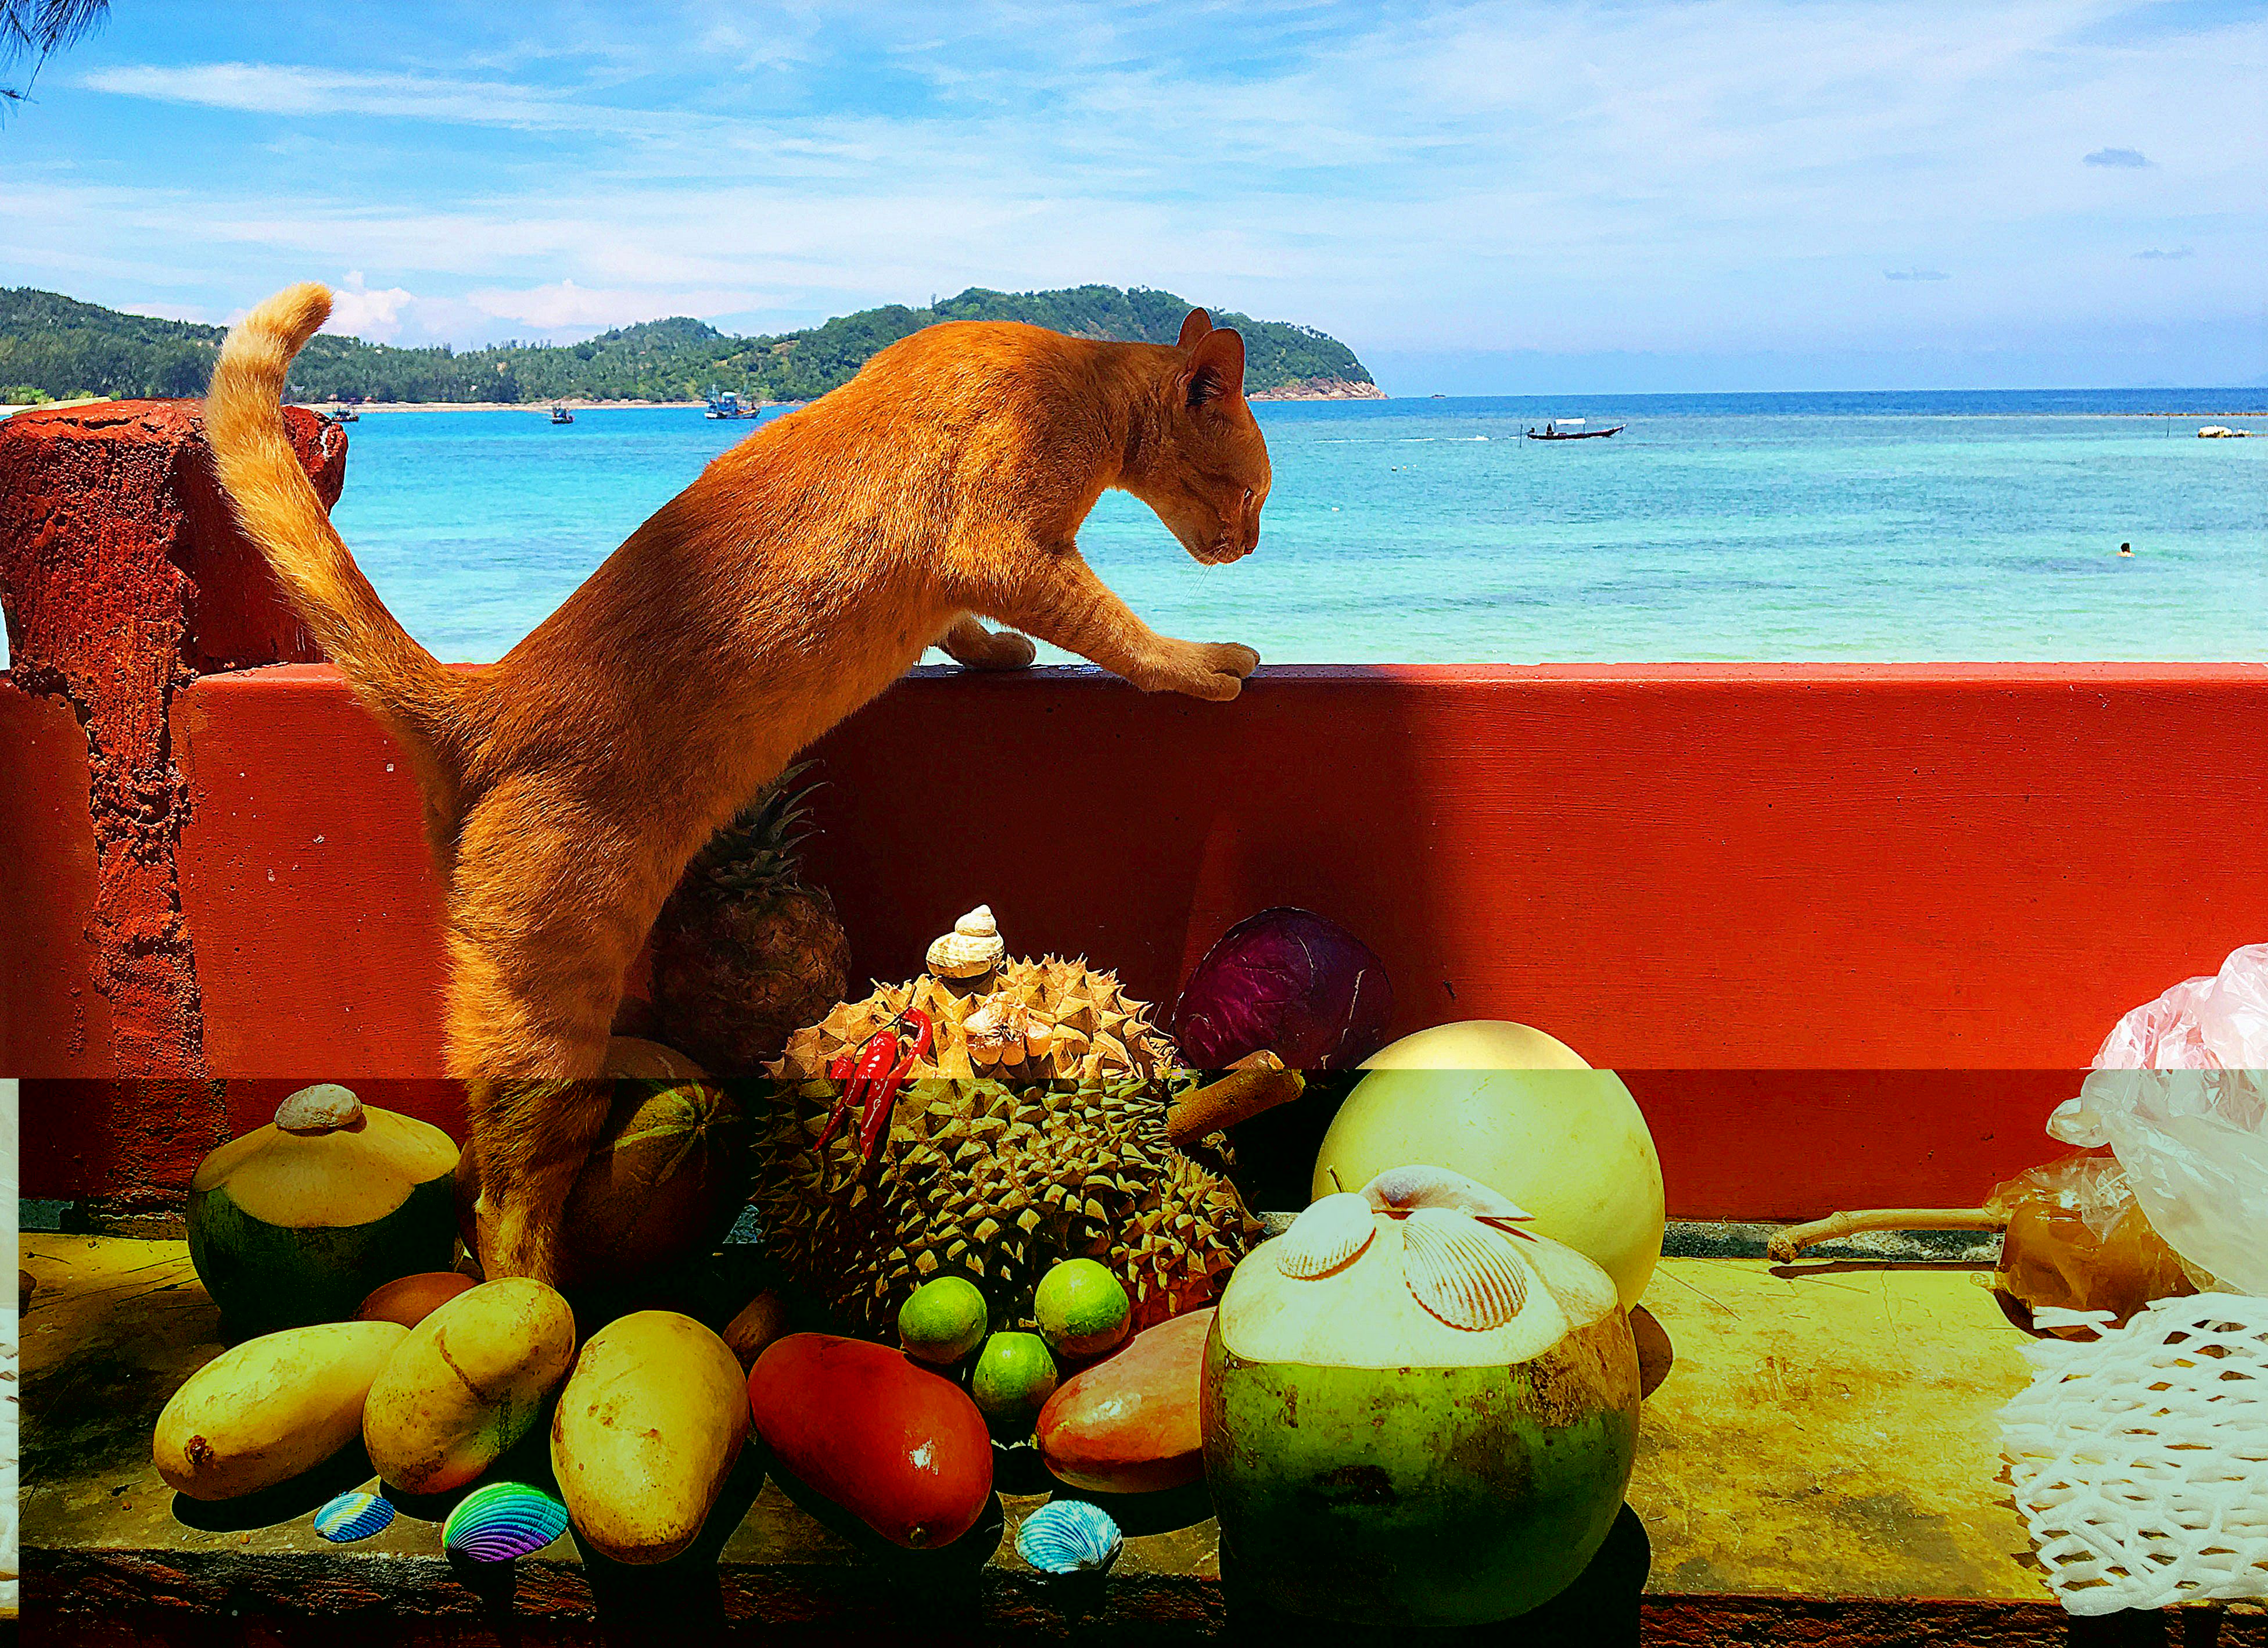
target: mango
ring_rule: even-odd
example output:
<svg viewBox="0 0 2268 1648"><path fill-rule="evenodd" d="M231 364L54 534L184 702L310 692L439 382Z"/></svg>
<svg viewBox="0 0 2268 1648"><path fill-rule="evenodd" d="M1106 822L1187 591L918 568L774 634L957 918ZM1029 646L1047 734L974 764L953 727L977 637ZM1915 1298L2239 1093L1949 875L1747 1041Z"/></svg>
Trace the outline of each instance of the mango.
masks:
<svg viewBox="0 0 2268 1648"><path fill-rule="evenodd" d="M755 1428L787 1472L893 1544L918 1550L946 1545L975 1526L991 1497L993 1457L990 1433L976 1403L957 1383L888 1347L826 1334L796 1333L776 1341L757 1359L747 1386Z"/></svg>
<svg viewBox="0 0 2268 1648"><path fill-rule="evenodd" d="M1057 1390L1039 1415L1036 1437L1043 1462L1058 1479L1087 1492L1124 1493L1164 1490L1199 1480L1204 1473L1200 1398L1206 1343L1215 1313L1208 1309L1168 1320L1136 1336L1115 1355L1078 1374Z"/></svg>
<svg viewBox="0 0 2268 1648"><path fill-rule="evenodd" d="M153 1463L166 1483L190 1498L209 1501L234 1498L276 1486L324 1461L357 1438L370 1386L407 1332L392 1322L350 1322L301 1327L250 1340L224 1353L190 1376L161 1412L153 1437Z"/></svg>
<svg viewBox="0 0 2268 1648"><path fill-rule="evenodd" d="M442 1304L473 1288L480 1278L459 1270L421 1272L385 1283L372 1292L355 1313L355 1319L394 1321L413 1329Z"/></svg>
<svg viewBox="0 0 2268 1648"><path fill-rule="evenodd" d="M739 1362L723 1339L689 1316L648 1310L622 1317L593 1334L577 1357L555 1410L549 1444L555 1474L575 1528L585 1541L608 1557L627 1563L656 1563L678 1555L696 1539L740 1452L750 1427L749 1403Z"/></svg>
<svg viewBox="0 0 2268 1648"><path fill-rule="evenodd" d="M371 1387L362 1425L371 1460L385 1482L414 1494L440 1494L466 1485L536 1425L546 1399L565 1376L574 1358L575 1332L572 1310L556 1291L532 1279L510 1278L473 1286L438 1305L409 1330Z"/></svg>

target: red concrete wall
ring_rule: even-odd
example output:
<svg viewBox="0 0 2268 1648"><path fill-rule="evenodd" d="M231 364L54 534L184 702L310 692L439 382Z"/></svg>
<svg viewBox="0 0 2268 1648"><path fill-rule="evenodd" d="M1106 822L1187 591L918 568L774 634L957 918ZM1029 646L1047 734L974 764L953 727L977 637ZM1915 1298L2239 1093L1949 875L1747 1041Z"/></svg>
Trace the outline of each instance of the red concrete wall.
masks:
<svg viewBox="0 0 2268 1648"><path fill-rule="evenodd" d="M255 549L237 532L215 481L197 402L149 400L24 413L0 424L0 601L9 624L11 665L0 723L23 784L6 806L11 926L0 961L19 964L0 1009L0 1069L111 1078L66 1096L26 1096L27 1149L63 1151L72 1174L122 1210L167 1202L197 1157L227 1132L222 1090L207 1070L195 942L181 912L174 848L191 805L173 743L173 697L202 672L315 655ZM294 410L287 426L328 506L344 483L344 434L308 413ZM39 1129L40 1108L70 1120L68 1129Z"/></svg>
<svg viewBox="0 0 2268 1648"><path fill-rule="evenodd" d="M1381 951L1398 985L1400 1029L1470 1016L1528 1019L1627 1075L1660 1137L1675 1210L1686 1216L1792 1216L1840 1201L1972 1200L1991 1180L2051 1152L2040 1127L2120 1012L2268 932L2252 799L2268 788L2268 671L2247 666L1869 667L1270 670L1229 707L1149 698L1084 672L1001 680L921 671L827 740L812 868L843 908L862 972L904 977L954 913L987 900L1018 950L1082 950L1160 996L1229 922L1269 902L1306 903L1348 923ZM180 695L174 725L194 809L179 846L182 908L198 940L207 1052L216 1071L286 1079L431 1077L438 1069L438 902L405 767L328 669L286 667L202 678ZM446 1088L426 1085L401 1101L456 1125Z"/></svg>

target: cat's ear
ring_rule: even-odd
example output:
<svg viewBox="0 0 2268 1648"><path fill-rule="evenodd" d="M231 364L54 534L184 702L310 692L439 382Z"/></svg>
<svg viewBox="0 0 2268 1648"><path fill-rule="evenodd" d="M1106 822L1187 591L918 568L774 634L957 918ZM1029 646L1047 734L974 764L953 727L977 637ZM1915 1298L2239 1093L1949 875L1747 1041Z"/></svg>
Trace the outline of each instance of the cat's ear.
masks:
<svg viewBox="0 0 2268 1648"><path fill-rule="evenodd" d="M1187 406L1194 410L1207 404L1242 396L1246 352L1240 333L1224 329L1210 331L1197 342L1180 377Z"/></svg>
<svg viewBox="0 0 2268 1648"><path fill-rule="evenodd" d="M1177 343L1178 347L1187 350L1211 331L1213 328L1208 312L1202 308L1192 308L1182 324Z"/></svg>

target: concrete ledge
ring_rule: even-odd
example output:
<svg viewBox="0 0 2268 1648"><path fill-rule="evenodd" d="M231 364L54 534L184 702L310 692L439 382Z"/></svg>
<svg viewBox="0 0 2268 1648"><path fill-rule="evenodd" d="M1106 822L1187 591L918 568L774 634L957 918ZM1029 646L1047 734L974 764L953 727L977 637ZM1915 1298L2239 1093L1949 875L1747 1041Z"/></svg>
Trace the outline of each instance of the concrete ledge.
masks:
<svg viewBox="0 0 2268 1648"><path fill-rule="evenodd" d="M506 1576L454 1569L440 1552L436 1506L402 1514L377 1541L328 1548L307 1526L314 1502L353 1481L313 1484L291 1511L186 1507L188 1524L148 1462L148 1436L158 1408L187 1374L218 1351L217 1317L176 1243L27 1235L23 1262L40 1283L25 1318L24 1607L43 1641L186 1641L254 1628L277 1642L584 1643L680 1625L769 1641L1209 1641L1264 1637L1285 1624L1240 1603L1202 1501L1152 1506L1100 1596L1086 1602L1040 1580L1012 1555L1012 1526L1042 1499L1005 1482L994 1546L890 1563L829 1530L747 1458L696 1554L658 1570L631 1570L579 1556L571 1536ZM1844 1643L2268 1644L2268 1615L2243 1608L2074 1623L2051 1600L2001 1477L1994 1414L2029 1375L1980 1271L1959 1266L1667 1259L1646 1299L1675 1344L1675 1365L1646 1404L1638 1466L1624 1518L1591 1573L1547 1615L1482 1638L1548 1643Z"/></svg>

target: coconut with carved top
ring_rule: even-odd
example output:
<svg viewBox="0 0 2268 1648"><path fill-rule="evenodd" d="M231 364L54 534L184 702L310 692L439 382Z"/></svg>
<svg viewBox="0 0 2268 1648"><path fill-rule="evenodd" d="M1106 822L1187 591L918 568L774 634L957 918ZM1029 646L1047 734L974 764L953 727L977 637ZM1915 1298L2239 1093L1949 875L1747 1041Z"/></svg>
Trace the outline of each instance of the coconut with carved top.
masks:
<svg viewBox="0 0 2268 1648"><path fill-rule="evenodd" d="M1206 1475L1220 1524L1225 1577L1285 1613L1376 1624L1462 1625L1514 1617L1548 1600L1582 1573L1616 1520L1634 1460L1639 1398L1636 1347L1612 1280L1581 1253L1525 1230L1526 1215L1500 1195L1457 1174L1428 1167L1397 1169L1311 1205L1285 1236L1259 1246L1236 1268L1217 1312L1206 1351L1201 1403Z"/></svg>
<svg viewBox="0 0 2268 1648"><path fill-rule="evenodd" d="M233 1334L247 1336L350 1318L376 1288L401 1277L449 1267L456 1236L453 1183L460 1150L445 1132L416 1119L364 1104L347 1088L328 1083L300 1090L284 1101L272 1122L219 1148L202 1160L192 1179L185 1213L192 1262Z"/></svg>

